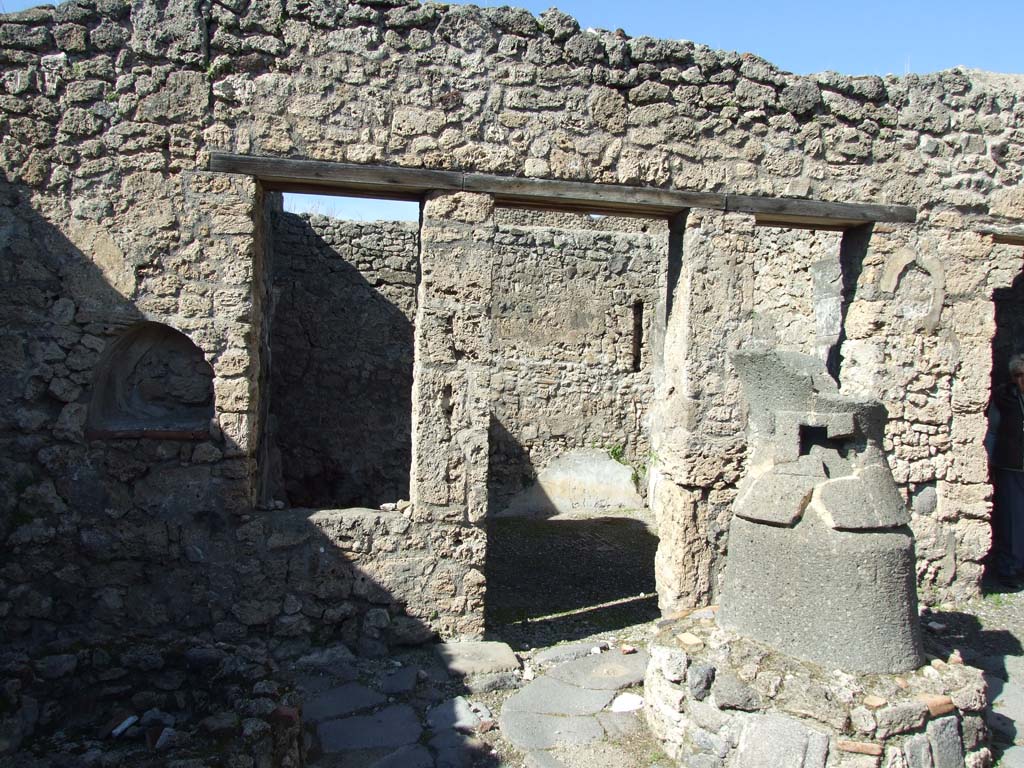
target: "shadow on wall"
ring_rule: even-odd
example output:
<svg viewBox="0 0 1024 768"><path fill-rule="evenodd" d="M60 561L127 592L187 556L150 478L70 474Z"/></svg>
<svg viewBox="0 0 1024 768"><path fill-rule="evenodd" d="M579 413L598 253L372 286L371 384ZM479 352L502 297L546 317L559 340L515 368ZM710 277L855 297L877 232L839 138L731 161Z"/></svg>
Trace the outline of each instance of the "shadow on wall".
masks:
<svg viewBox="0 0 1024 768"><path fill-rule="evenodd" d="M413 324L416 296L415 248L411 254L382 251L383 245L373 242L342 255L322 236L321 231L363 231L362 225L319 217L316 229L308 217L276 212L272 224L274 310L271 328L271 399L272 441L279 452L284 495L290 504L300 506L369 506L409 498L413 361ZM381 236L408 229L402 226L381 226ZM365 225L365 239L372 239L371 225Z"/></svg>
<svg viewBox="0 0 1024 768"><path fill-rule="evenodd" d="M505 426L501 421L492 414L489 427L488 486L488 508L492 514L503 509L514 495L536 483L538 471L534 466L529 451Z"/></svg>
<svg viewBox="0 0 1024 768"><path fill-rule="evenodd" d="M176 732L188 736L156 754L153 727L132 726L117 742L102 741L102 750L123 750L127 765L155 765L201 753L216 738L221 755L244 754L275 766L302 747L296 708L302 702L286 673L289 661L320 646L343 643L367 657L382 657L403 644L418 644L435 636L427 623L404 612L406 598L430 596L439 558L428 543L402 551L412 522L401 514L364 510L259 510L249 503L251 468L246 452L218 426L233 416L222 409L202 432L190 421L190 439L125 436L87 439L85 429L91 403L107 417L132 403L130 434L147 434L147 417L166 429L166 396L197 408L209 407L195 377L182 377L181 386L152 390L175 361L195 363L175 330L146 323L136 305L112 287L108 276L28 204L26 194L0 177L0 661L0 756L29 748L52 759L63 750L75 751L129 716L155 710L172 718ZM94 381L131 383L113 387L115 398L96 391ZM374 558L385 547L403 553L399 559ZM153 356L153 350L169 344L180 354ZM216 373L219 349L203 351ZM200 324L186 332L202 346Z"/></svg>

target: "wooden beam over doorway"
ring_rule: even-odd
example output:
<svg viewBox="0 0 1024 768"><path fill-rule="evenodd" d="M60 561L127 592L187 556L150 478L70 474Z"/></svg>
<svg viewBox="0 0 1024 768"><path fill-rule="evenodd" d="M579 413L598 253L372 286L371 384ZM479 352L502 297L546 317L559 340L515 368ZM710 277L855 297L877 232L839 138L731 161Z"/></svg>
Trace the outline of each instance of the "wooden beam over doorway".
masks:
<svg viewBox="0 0 1024 768"><path fill-rule="evenodd" d="M911 223L916 220L916 208L906 206L835 202L687 191L612 184L603 184L373 165L365 165L212 152L209 165L210 171L248 175L258 179L269 189L280 191L339 193L395 199L417 199L432 190L465 191L492 195L499 205L522 206L614 214L669 217L694 208L754 214L761 224L810 228L846 229L872 222Z"/></svg>

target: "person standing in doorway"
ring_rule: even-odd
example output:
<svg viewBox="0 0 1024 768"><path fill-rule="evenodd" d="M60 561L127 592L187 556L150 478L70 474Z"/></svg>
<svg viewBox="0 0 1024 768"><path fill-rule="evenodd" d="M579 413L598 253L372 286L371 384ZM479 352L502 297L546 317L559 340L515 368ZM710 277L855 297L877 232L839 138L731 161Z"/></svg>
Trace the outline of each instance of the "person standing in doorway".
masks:
<svg viewBox="0 0 1024 768"><path fill-rule="evenodd" d="M993 541L990 562L997 578L1018 587L1024 564L1024 353L1011 356L1008 365L1010 381L993 392L988 408L988 428L985 439L985 446L989 457L990 475L994 491L992 522Z"/></svg>

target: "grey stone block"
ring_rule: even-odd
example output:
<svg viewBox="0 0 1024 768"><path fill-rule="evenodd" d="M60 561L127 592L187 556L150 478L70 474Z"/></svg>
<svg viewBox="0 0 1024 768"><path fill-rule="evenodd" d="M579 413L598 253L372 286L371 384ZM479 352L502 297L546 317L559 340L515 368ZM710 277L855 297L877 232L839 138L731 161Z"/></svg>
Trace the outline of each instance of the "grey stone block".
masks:
<svg viewBox="0 0 1024 768"><path fill-rule="evenodd" d="M741 490L734 507L735 514L746 519L777 525L791 525L800 519L815 487L821 480L814 476L786 475L775 472L771 472L750 483L746 488ZM766 503L765 499L770 499L772 503Z"/></svg>
<svg viewBox="0 0 1024 768"><path fill-rule="evenodd" d="M761 351L738 352L732 357L750 405L751 467L769 467L766 472L743 481L729 537L729 555L719 617L720 624L802 659L850 671L874 673L904 672L924 663L917 613L914 542L906 522L908 515L885 461L883 449L885 410L877 401L843 396L821 361L804 354ZM821 464L829 476L813 478Z"/></svg>
<svg viewBox="0 0 1024 768"><path fill-rule="evenodd" d="M322 749L327 754L359 749L377 749L403 746L415 743L419 738L422 730L413 708L406 705L393 705L373 714L326 721L318 726L317 731Z"/></svg>
<svg viewBox="0 0 1024 768"><path fill-rule="evenodd" d="M347 664L355 661L355 656L348 647L339 643L328 648L319 649L304 656L297 660L296 665L300 667L323 670L329 673L334 666Z"/></svg>
<svg viewBox="0 0 1024 768"><path fill-rule="evenodd" d="M803 768L825 768L829 753L830 740L828 736L817 731L809 730L807 747L804 758Z"/></svg>
<svg viewBox="0 0 1024 768"><path fill-rule="evenodd" d="M334 718L340 717L376 706L386 701L384 696L375 691L357 683L349 683L326 691L314 697L303 705L303 715L305 720L315 723Z"/></svg>
<svg viewBox="0 0 1024 768"><path fill-rule="evenodd" d="M550 676L579 687L604 690L616 690L642 683L649 658L646 652L625 655L613 652L589 656L557 667L549 672Z"/></svg>
<svg viewBox="0 0 1024 768"><path fill-rule="evenodd" d="M578 642L557 645L543 650L533 656L533 663L539 666L544 666L563 663L588 656L595 644L591 642Z"/></svg>
<svg viewBox="0 0 1024 768"><path fill-rule="evenodd" d="M687 677L687 681L692 697L698 701L703 701L710 691L715 677L715 669L712 665L701 662L695 662L689 668Z"/></svg>
<svg viewBox="0 0 1024 768"><path fill-rule="evenodd" d="M642 731L644 727L640 713L597 712L596 717L608 737L613 740L619 740L633 736Z"/></svg>
<svg viewBox="0 0 1024 768"><path fill-rule="evenodd" d="M820 502L831 516L833 527L848 530L893 528L908 524L910 516L886 467L879 465L871 465L863 468L853 476L841 477L822 483L819 493Z"/></svg>
<svg viewBox="0 0 1024 768"><path fill-rule="evenodd" d="M378 689L385 694L395 694L406 693L412 690L416 685L418 681L419 670L415 667L408 666L396 670L389 673L381 679Z"/></svg>
<svg viewBox="0 0 1024 768"><path fill-rule="evenodd" d="M692 728L688 732L691 743L702 752L715 755L720 758L724 758L728 754L730 747L728 741L714 733L705 730L701 728Z"/></svg>
<svg viewBox="0 0 1024 768"><path fill-rule="evenodd" d="M795 720L781 715L771 714L752 717L746 724L740 737L736 759L736 768L805 768L805 757L810 753L816 762L822 753L822 739L827 753L828 737L812 730ZM823 758L818 764L811 763L807 768L821 768L825 762Z"/></svg>
<svg viewBox="0 0 1024 768"><path fill-rule="evenodd" d="M917 729L924 725L928 715L927 706L920 702L910 701L882 708L875 712L876 728L876 734L878 738L886 738L892 735L904 733Z"/></svg>
<svg viewBox="0 0 1024 768"><path fill-rule="evenodd" d="M597 690L581 688L548 676L541 676L513 695L506 702L504 707L510 711L534 712L544 714L575 715L587 715L597 713L606 707L615 694L614 690Z"/></svg>
<svg viewBox="0 0 1024 768"><path fill-rule="evenodd" d="M444 643L436 646L437 651L449 672L461 676L510 672L520 669L519 661L510 647L505 643L489 641L465 641L467 642Z"/></svg>
<svg viewBox="0 0 1024 768"><path fill-rule="evenodd" d="M448 700L431 709L427 715L427 724L432 730L437 731L452 729L465 732L474 732L480 724L480 719L472 710L465 698L460 696Z"/></svg>
<svg viewBox="0 0 1024 768"><path fill-rule="evenodd" d="M499 722L502 732L514 746L524 750L543 750L561 746L567 746L587 744L601 739L604 735L604 731L597 719L591 716L562 716L503 710Z"/></svg>
<svg viewBox="0 0 1024 768"><path fill-rule="evenodd" d="M724 713L708 700L703 701L690 701L688 707L689 715L697 726L706 730L717 733L730 721L730 715Z"/></svg>
<svg viewBox="0 0 1024 768"><path fill-rule="evenodd" d="M719 709L726 710L730 709L746 711L755 711L761 708L761 699L757 692L739 680L735 675L725 672L719 672L715 678L712 691L715 703Z"/></svg>
<svg viewBox="0 0 1024 768"><path fill-rule="evenodd" d="M915 734L906 740L903 745L903 751L907 764L908 768L934 768L929 740L926 734Z"/></svg>
<svg viewBox="0 0 1024 768"><path fill-rule="evenodd" d="M654 645L649 648L652 659L666 680L675 683L683 682L686 678L689 659L685 651L677 647L662 645Z"/></svg>
<svg viewBox="0 0 1024 768"><path fill-rule="evenodd" d="M736 517L730 527L729 558L719 620L722 625L766 643L786 653L830 667L859 672L892 673L915 669L923 663L914 580L914 544L909 528L869 534L834 530L809 513L794 529L762 525Z"/></svg>
<svg viewBox="0 0 1024 768"><path fill-rule="evenodd" d="M964 768L964 750L960 732L958 718L954 715L937 718L929 722L926 731L935 768Z"/></svg>

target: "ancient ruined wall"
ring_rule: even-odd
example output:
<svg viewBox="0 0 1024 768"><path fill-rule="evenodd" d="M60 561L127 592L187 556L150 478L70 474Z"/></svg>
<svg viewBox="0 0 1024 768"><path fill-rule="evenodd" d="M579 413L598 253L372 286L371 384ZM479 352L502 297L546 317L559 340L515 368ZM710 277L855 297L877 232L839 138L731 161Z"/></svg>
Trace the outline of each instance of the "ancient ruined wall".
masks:
<svg viewBox="0 0 1024 768"><path fill-rule="evenodd" d="M279 453L281 484L278 496L294 507L371 507L408 498L411 455L411 399L413 364L413 322L415 318L419 225L405 222L348 222L324 217L280 213L273 218L273 278L274 306L270 344L272 441Z"/></svg>
<svg viewBox="0 0 1024 768"><path fill-rule="evenodd" d="M664 220L605 218L499 208L496 217L494 295L494 363L491 381L490 508L499 512L511 496L525 488L552 459L572 449L594 447L610 451L642 475L649 459L648 408L653 398L652 329L663 294L668 232Z"/></svg>
<svg viewBox="0 0 1024 768"><path fill-rule="evenodd" d="M380 2L243 2L235 6L82 1L0 19L0 206L3 283L3 503L9 506L0 530L0 612L17 644L38 646L61 635L156 633L174 623L235 636L331 626L360 579L376 580L394 595L389 616L405 602L446 632L473 631L483 595L480 485L486 488L486 407L490 398L489 337L491 225L445 228L460 206L436 205L437 270L450 261L482 283L467 293L446 276L435 299L452 324L424 328L422 399L414 398L414 496L413 531L382 539L345 517L299 541L272 535L282 511L255 509L250 502L262 403L260 341L265 319L259 188L251 179L205 171L210 150L549 178L918 206L916 224L875 227L850 299L842 347L844 389L863 387L899 415L890 433L894 470L916 503L922 585L951 596L973 593L987 544L988 487L981 445L993 330L990 291L1011 283L1021 266L1019 249L994 244L977 230L1020 222L1024 111L1020 78L962 71L898 78L789 75L754 56L717 52L696 44L584 31L565 14ZM663 526L659 576L666 605L708 599L727 538L728 504L744 458L743 410L728 354L754 339L753 271L735 252L749 216L692 211L686 221L681 264L668 287L672 303L652 436L660 467L651 482ZM165 323L199 347L213 371L214 415L207 439L86 441L83 430L99 355L126 327L140 320ZM811 324L786 304L766 311L782 339ZM319 586L320 548L336 554L337 589ZM392 561L367 553L370 539L395 547ZM355 636L368 601L352 601Z"/></svg>

